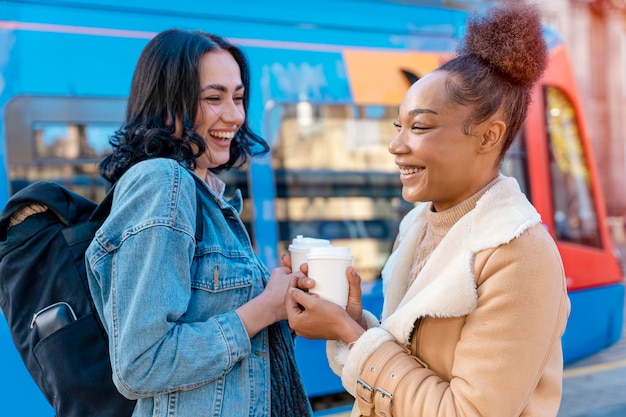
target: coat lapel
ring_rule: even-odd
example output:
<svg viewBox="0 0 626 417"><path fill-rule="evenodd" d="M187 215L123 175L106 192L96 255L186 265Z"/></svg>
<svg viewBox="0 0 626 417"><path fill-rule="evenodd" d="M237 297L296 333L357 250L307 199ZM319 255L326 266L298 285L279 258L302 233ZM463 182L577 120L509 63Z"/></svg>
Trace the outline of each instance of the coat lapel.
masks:
<svg viewBox="0 0 626 417"><path fill-rule="evenodd" d="M477 252L504 244L519 236L527 229L540 222L540 216L521 191L515 179L502 176L500 181L490 188L478 202L476 207L455 224L434 251L413 283L403 296L421 229L425 222L429 204L420 205L407 214L400 227L400 243L397 249L390 257L382 272L385 295L381 326L391 333L399 342L408 343L415 321L423 316L444 317L458 317L466 315L476 308L477 297L476 280L473 273L473 262Z"/></svg>

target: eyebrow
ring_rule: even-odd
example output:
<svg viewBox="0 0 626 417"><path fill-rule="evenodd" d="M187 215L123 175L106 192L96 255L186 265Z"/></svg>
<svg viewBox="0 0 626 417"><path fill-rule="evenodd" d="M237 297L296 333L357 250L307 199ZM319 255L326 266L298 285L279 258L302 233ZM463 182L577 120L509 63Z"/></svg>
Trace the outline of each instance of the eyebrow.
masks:
<svg viewBox="0 0 626 417"><path fill-rule="evenodd" d="M417 108L409 111L408 114L409 116L413 116L421 114L428 113L438 115L438 112L434 111L435 110L427 109Z"/></svg>
<svg viewBox="0 0 626 417"><path fill-rule="evenodd" d="M212 89L213 90L217 90L224 93L228 92L228 90L225 86L218 84L209 84L201 88L201 92ZM240 83L235 89L235 91L240 91L238 90L244 89L244 85Z"/></svg>

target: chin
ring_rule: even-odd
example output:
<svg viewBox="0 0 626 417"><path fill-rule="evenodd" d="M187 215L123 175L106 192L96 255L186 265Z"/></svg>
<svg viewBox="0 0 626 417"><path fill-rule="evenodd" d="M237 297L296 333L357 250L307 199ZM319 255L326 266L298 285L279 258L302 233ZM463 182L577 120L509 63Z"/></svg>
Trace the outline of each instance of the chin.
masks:
<svg viewBox="0 0 626 417"><path fill-rule="evenodd" d="M216 161L213 165L213 167L221 166L225 164L229 161L229 158L224 158L226 159L220 159Z"/></svg>
<svg viewBox="0 0 626 417"><path fill-rule="evenodd" d="M421 197L415 194L416 193L404 192L403 190L402 197L405 201L406 201L410 203L416 203L425 201L424 199L420 198Z"/></svg>
<svg viewBox="0 0 626 417"><path fill-rule="evenodd" d="M214 158L212 158L208 157L204 160L208 169L212 169L225 164L229 161L230 157L230 155L222 157L221 155L214 155Z"/></svg>

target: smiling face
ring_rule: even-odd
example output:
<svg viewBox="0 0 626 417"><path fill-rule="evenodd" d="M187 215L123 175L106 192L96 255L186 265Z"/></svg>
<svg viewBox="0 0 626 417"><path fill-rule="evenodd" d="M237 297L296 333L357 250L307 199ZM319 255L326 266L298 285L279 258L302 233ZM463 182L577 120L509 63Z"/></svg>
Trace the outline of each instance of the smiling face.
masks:
<svg viewBox="0 0 626 417"><path fill-rule="evenodd" d="M501 138L506 126L494 116L483 123L470 125L468 134L464 134L464 123L470 118L472 107L462 106L451 101L446 90L446 82L450 76L447 71L434 71L413 84L406 94L400 108L396 125L398 133L389 146L389 151L395 156L395 160L401 171L400 179L403 185L402 195L404 199L410 202L421 202L432 201L436 210L441 211L452 207L470 197L498 175L498 150L501 146Z"/></svg>
<svg viewBox="0 0 626 417"><path fill-rule="evenodd" d="M196 133L203 137L206 145L206 152L196 162L196 172L204 178L208 169L217 167L229 161L231 143L236 133L245 120L244 97L245 93L239 66L231 54L223 50L214 50L204 54L200 61L199 69L200 83L200 100L194 124L194 129Z"/></svg>

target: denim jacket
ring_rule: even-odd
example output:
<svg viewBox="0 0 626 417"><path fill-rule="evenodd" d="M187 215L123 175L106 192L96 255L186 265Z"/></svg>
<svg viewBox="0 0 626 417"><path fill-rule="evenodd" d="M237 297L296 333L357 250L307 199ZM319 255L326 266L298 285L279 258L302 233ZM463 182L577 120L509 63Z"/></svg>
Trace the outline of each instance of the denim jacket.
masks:
<svg viewBox="0 0 626 417"><path fill-rule="evenodd" d="M268 332L266 328L250 339L235 309L262 292L269 274L252 249L249 237L238 215L241 203L239 194L229 203L200 180L197 194L194 173L170 159L154 159L138 163L127 171L117 183L111 213L94 238L86 253L88 281L97 310L108 332L114 383L122 394L138 401L133 416L270 416L270 374ZM203 214L202 241L195 243L197 202L200 198Z"/></svg>

